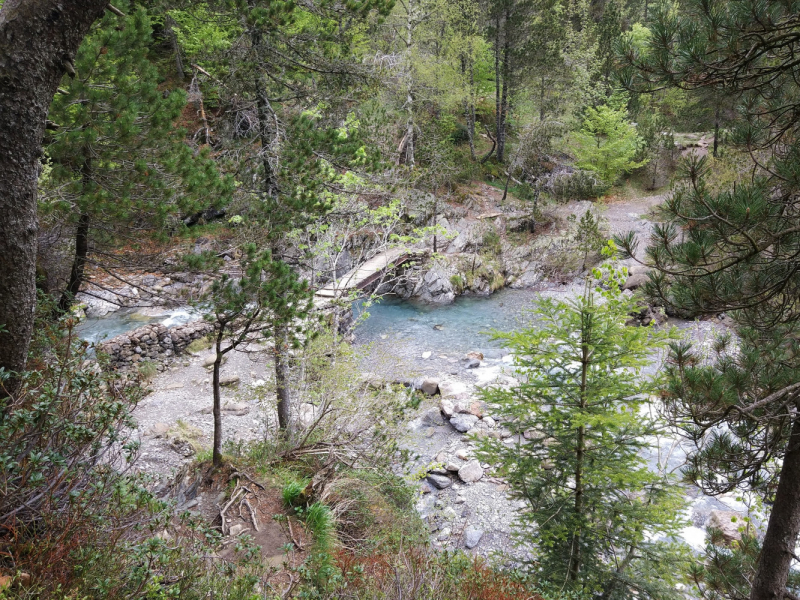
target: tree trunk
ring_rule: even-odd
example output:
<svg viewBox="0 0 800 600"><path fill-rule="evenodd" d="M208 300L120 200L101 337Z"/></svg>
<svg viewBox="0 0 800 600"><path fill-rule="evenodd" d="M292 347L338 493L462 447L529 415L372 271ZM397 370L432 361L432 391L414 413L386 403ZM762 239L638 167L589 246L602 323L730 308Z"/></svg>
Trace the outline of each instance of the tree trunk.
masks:
<svg viewBox="0 0 800 600"><path fill-rule="evenodd" d="M495 141L500 139L502 123L501 102L501 90L502 86L500 65L501 43L501 16L498 10L495 21L495 86L495 112L496 118L495 129ZM500 156L499 152L498 157Z"/></svg>
<svg viewBox="0 0 800 600"><path fill-rule="evenodd" d="M715 110L715 126L714 130L713 151L713 157L718 157L718 152L719 130L719 121L720 109L718 104Z"/></svg>
<svg viewBox="0 0 800 600"><path fill-rule="evenodd" d="M414 114L414 106L413 79L411 61L411 48L413 44L413 33L414 29L413 12L414 9L413 2L409 0L408 5L406 25L406 101L405 105L407 114L406 124L405 145L405 162L410 168L414 168L415 164L414 131L415 131Z"/></svg>
<svg viewBox="0 0 800 600"><path fill-rule="evenodd" d="M477 158L475 150L475 107L472 95L474 88L474 65L472 64L471 43L470 44L469 55L463 53L461 57L462 76L466 76L467 68L469 71L469 98L464 99L464 111L467 124L467 132L471 159L476 162Z"/></svg>
<svg viewBox="0 0 800 600"><path fill-rule="evenodd" d="M576 448L575 493L574 507L576 518L579 524L577 530L573 532L572 550L569 567L568 576L569 581L577 581L582 563L581 545L582 541L582 532L580 524L583 520L583 465L585 457L586 433L585 426L581 425L577 431ZM591 314L584 312L582 316L582 333L581 382L580 386L579 399L581 410L585 410L587 403L587 377L590 366L589 346L592 326L591 321Z"/></svg>
<svg viewBox="0 0 800 600"><path fill-rule="evenodd" d="M181 51L174 29L175 21L168 13L164 20L166 33L175 56L176 72L180 80L185 79L185 73L182 60Z"/></svg>
<svg viewBox="0 0 800 600"><path fill-rule="evenodd" d="M498 162L504 162L504 155L506 136L506 124L508 108L508 103L510 79L510 44L507 34L504 41L502 67L503 74L502 81L502 92L500 102L500 114L498 122L497 155Z"/></svg>
<svg viewBox="0 0 800 600"><path fill-rule="evenodd" d="M5 328L0 335L0 368L18 373L24 370L32 331L36 298L35 288L37 229L36 197L42 139L48 109L68 62L70 69L78 48L92 23L103 14L108 0L6 0L0 12L0 167L0 314L0 324ZM5 393L14 393L18 387L18 379L12 378L5 383Z"/></svg>
<svg viewBox="0 0 800 600"><path fill-rule="evenodd" d="M216 352L215 361L213 365L213 376L212 380L213 398L213 419L214 423L213 442L212 461L215 468L221 467L222 461L221 451L222 437L221 402L220 379L220 371L223 355L221 346L225 329L225 324L221 322L216 339Z"/></svg>
<svg viewBox="0 0 800 600"><path fill-rule="evenodd" d="M800 415L795 417L782 465L779 482L762 547L750 595L750 600L783 600L786 590L786 585L800 530Z"/></svg>
<svg viewBox="0 0 800 600"><path fill-rule="evenodd" d="M83 282L85 266L88 255L88 239L90 220L89 214L85 212L80 215L76 230L75 245L75 251L69 281L60 299L58 307L59 311L65 312L69 309ZM92 163L87 149L85 153L84 161L81 167L82 187L82 192L86 194L92 181Z"/></svg>
<svg viewBox="0 0 800 600"><path fill-rule="evenodd" d="M76 231L75 244L75 252L69 280L67 285L59 300L58 308L60 312L66 312L72 304L83 282L85 266L88 254L88 238L90 219L88 214L84 213L80 215Z"/></svg>
<svg viewBox="0 0 800 600"><path fill-rule="evenodd" d="M275 353L275 364L277 407L279 429L283 432L287 439L292 437L291 407L292 409L290 365L288 352L289 348L289 336L285 326L276 326L274 333Z"/></svg>

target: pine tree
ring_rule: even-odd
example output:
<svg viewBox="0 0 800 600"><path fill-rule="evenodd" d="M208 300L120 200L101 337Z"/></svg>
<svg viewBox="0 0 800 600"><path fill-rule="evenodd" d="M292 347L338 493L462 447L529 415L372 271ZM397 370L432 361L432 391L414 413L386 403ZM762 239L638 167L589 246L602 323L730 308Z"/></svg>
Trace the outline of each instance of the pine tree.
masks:
<svg viewBox="0 0 800 600"><path fill-rule="evenodd" d="M148 48L152 40L152 25L144 9L136 8L123 18L110 14L96 24L81 46L75 59L76 77L65 79L63 92L56 95L48 115L57 127L45 148L52 168L44 180L45 191L40 210L45 214L54 211L57 218L75 227L74 257L70 275L59 304L61 310L67 309L83 283L90 251L139 241L142 230L153 231L167 227L170 217L195 212L202 208L224 204L230 197L233 183L220 177L213 162L203 152L198 156L184 141L184 132L174 125L187 102L183 91L163 92L159 88L160 76L150 60Z"/></svg>
<svg viewBox="0 0 800 600"><path fill-rule="evenodd" d="M601 598L656 598L681 597L673 587L682 572L682 549L670 541L680 531L680 490L663 475L648 468L644 457L659 426L647 413L648 398L658 384L642 370L670 333L624 325L636 303L619 292L619 275L609 270L605 276L596 268L594 277L605 277L608 290L597 291L588 280L583 295L571 300L542 299L536 304L537 328L498 335L514 353L519 384L508 390L496 388L484 392L483 399L498 406L497 413L519 441L510 445L501 440L485 439L482 445L485 461L498 463L514 494L527 503L519 519L518 540L536 549L531 569L540 584L554 591L570 590Z"/></svg>
<svg viewBox="0 0 800 600"><path fill-rule="evenodd" d="M745 483L761 494L771 513L751 586L750 599L761 600L790 597L787 584L800 531L800 424L797 409L800 396L796 339L800 316L800 262L800 218L798 210L800 163L798 85L796 75L797 34L800 3L790 2L688 0L677 11L665 5L653 10L650 41L644 48L624 38L618 51L625 67L620 71L625 87L647 92L667 86L706 91L712 96L723 95L736 104L739 116L731 138L755 160L745 180L715 190L707 183L708 160L694 158L685 165L686 180L666 202L667 222L654 229L647 260L657 268L648 291L674 311L694 314L727 312L736 320L740 348L705 364L702 355L685 346L673 347L672 405L676 421L685 427L699 443L690 474L719 492ZM628 254L635 252L637 241L631 234L619 240Z"/></svg>

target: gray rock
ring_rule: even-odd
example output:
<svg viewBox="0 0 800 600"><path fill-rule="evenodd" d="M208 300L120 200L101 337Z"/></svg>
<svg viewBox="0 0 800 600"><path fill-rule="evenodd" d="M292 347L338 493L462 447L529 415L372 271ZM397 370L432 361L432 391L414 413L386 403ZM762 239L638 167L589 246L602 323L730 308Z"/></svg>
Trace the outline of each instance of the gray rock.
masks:
<svg viewBox="0 0 800 600"><path fill-rule="evenodd" d="M220 378L220 386L232 386L237 385L240 381L240 377L237 375L229 375Z"/></svg>
<svg viewBox="0 0 800 600"><path fill-rule="evenodd" d="M477 422L479 418L474 415L459 413L450 418L450 423L458 432L465 433L471 430Z"/></svg>
<svg viewBox="0 0 800 600"><path fill-rule="evenodd" d="M478 460L473 459L460 468L458 472L459 478L466 483L473 483L478 481L484 476L484 471Z"/></svg>
<svg viewBox="0 0 800 600"><path fill-rule="evenodd" d="M423 381L420 388L426 395L431 396L435 395L439 390L438 385L438 381L430 378Z"/></svg>
<svg viewBox="0 0 800 600"><path fill-rule="evenodd" d="M445 519L450 520L454 520L457 518L457 514L455 510L451 506L447 506L442 512L442 515Z"/></svg>
<svg viewBox="0 0 800 600"><path fill-rule="evenodd" d="M445 424L445 422L439 409L435 407L429 409L423 414L422 419L422 423L429 426L441 426Z"/></svg>
<svg viewBox="0 0 800 600"><path fill-rule="evenodd" d="M481 361L475 358L466 358L461 360L464 368L468 369L472 369L480 367Z"/></svg>
<svg viewBox="0 0 800 600"><path fill-rule="evenodd" d="M454 412L454 404L450 400L444 399L440 399L440 409L442 414L449 418L453 416ZM441 386L440 389L441 392Z"/></svg>
<svg viewBox="0 0 800 600"><path fill-rule="evenodd" d="M629 276L626 280L621 289L624 290L633 290L638 288L646 283L649 279L647 273L638 273Z"/></svg>
<svg viewBox="0 0 800 600"><path fill-rule="evenodd" d="M471 549L478 545L484 534L484 531L473 526L470 526L465 529L464 534L464 541L466 549Z"/></svg>
<svg viewBox="0 0 800 600"><path fill-rule="evenodd" d="M452 485L452 479L445 475L429 474L427 477L428 482L429 482L437 489L444 489Z"/></svg>

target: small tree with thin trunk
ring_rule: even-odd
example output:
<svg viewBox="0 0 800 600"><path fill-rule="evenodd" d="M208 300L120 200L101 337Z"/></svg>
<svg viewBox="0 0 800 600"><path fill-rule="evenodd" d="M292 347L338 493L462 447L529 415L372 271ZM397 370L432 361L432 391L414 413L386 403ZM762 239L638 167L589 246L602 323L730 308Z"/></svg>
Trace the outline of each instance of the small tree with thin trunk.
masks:
<svg viewBox="0 0 800 600"><path fill-rule="evenodd" d="M485 401L499 405L495 412L518 439L518 443L486 438L482 445L483 459L498 464L516 496L526 502L517 531L519 540L536 550L532 570L544 588L605 598L668 598L681 596L674 587L684 569L682 547L668 541L680 531L682 502L679 490L663 474L649 468L644 456L658 427L647 411L647 399L657 383L642 372L654 352L670 334L624 325L636 303L622 295L618 285L622 275L608 271L607 291L598 291L588 279L583 295L571 300L541 299L536 306L537 328L497 335L513 350L520 383L510 389L492 388L483 393ZM593 276L603 276L596 268Z"/></svg>
<svg viewBox="0 0 800 600"><path fill-rule="evenodd" d="M241 277L234 277L224 274L214 283L207 297L202 300L205 305L206 319L215 325L213 376L212 380L214 429L213 444L213 465L219 467L222 461L221 376L220 371L224 356L234 350L246 350L248 346L270 337L275 330L288 331L284 343L297 343L294 334L299 333L299 324L308 314L312 305L312 296L306 281L299 280L293 271L282 261L275 260L269 250L258 252L254 244L247 244L243 249ZM284 436L291 437L292 419L291 408L285 401L279 400L277 407L279 427Z"/></svg>

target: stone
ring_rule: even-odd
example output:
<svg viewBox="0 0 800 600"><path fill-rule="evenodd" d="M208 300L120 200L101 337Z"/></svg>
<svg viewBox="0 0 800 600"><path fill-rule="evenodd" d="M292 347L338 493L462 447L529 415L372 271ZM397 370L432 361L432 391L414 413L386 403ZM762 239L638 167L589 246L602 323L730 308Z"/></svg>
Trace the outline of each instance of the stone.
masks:
<svg viewBox="0 0 800 600"><path fill-rule="evenodd" d="M471 358L462 359L462 365L467 369L472 369L480 367L481 361L477 359Z"/></svg>
<svg viewBox="0 0 800 600"><path fill-rule="evenodd" d="M230 535L234 537L239 535L248 529L247 528L246 526L242 524L236 524L232 526L231 525L229 532Z"/></svg>
<svg viewBox="0 0 800 600"><path fill-rule="evenodd" d="M439 391L439 385L437 380L430 378L423 380L420 388L426 395L431 396L436 395Z"/></svg>
<svg viewBox="0 0 800 600"><path fill-rule="evenodd" d="M524 439L529 440L541 440L545 437L544 433L538 431L533 429L528 429L523 432Z"/></svg>
<svg viewBox="0 0 800 600"><path fill-rule="evenodd" d="M433 474L429 474L427 477L428 482L433 485L436 489L444 489L452 485L453 481L448 476L444 475Z"/></svg>
<svg viewBox="0 0 800 600"><path fill-rule="evenodd" d="M479 418L482 418L484 413L484 408L485 404L479 401L474 401L469 404L468 412L473 415Z"/></svg>
<svg viewBox="0 0 800 600"><path fill-rule="evenodd" d="M469 460L469 452L465 449L461 448L456 451L455 454L456 457L462 460Z"/></svg>
<svg viewBox="0 0 800 600"><path fill-rule="evenodd" d="M621 288L623 290L634 290L640 287L646 283L649 279L647 273L637 273L629 276L624 283Z"/></svg>
<svg viewBox="0 0 800 600"><path fill-rule="evenodd" d="M429 494L433 492L433 489L431 485L427 482L422 482L421 487L420 485L420 490L423 495L425 494Z"/></svg>
<svg viewBox="0 0 800 600"><path fill-rule="evenodd" d="M478 545L484 534L484 531L474 526L470 526L465 529L464 534L464 544L467 549L471 549Z"/></svg>
<svg viewBox="0 0 800 600"><path fill-rule="evenodd" d="M423 359L427 359L431 357L432 353L431 351L425 351L427 352L423 352L421 356L422 356Z"/></svg>
<svg viewBox="0 0 800 600"><path fill-rule="evenodd" d="M433 329L439 331L443 330L444 327L443 324L435 324L434 326L433 324Z"/></svg>
<svg viewBox="0 0 800 600"><path fill-rule="evenodd" d="M454 404L449 400L442 398L439 405L440 406L440 410L443 415L448 418L452 417L454 413Z"/></svg>
<svg viewBox="0 0 800 600"><path fill-rule="evenodd" d="M441 426L445 424L444 419L439 408L433 407L427 410L426 410L422 417L422 424L430 426Z"/></svg>
<svg viewBox="0 0 800 600"><path fill-rule="evenodd" d="M444 397L453 397L467 392L467 387L464 383L457 381L445 381L439 383L440 394Z"/></svg>
<svg viewBox="0 0 800 600"><path fill-rule="evenodd" d="M709 518L706 524L707 529L713 528L720 530L727 545L733 542L741 540L741 533L738 529L746 524L741 515L734 511L730 511L712 510Z"/></svg>
<svg viewBox="0 0 800 600"><path fill-rule="evenodd" d="M465 433L471 430L477 422L478 418L475 415L459 413L450 418L450 423L458 432Z"/></svg>
<svg viewBox="0 0 800 600"><path fill-rule="evenodd" d="M471 351L466 354L466 358L472 359L476 359L480 361L484 360L484 354L480 352L475 351Z"/></svg>
<svg viewBox="0 0 800 600"><path fill-rule="evenodd" d="M488 427L493 428L496 426L496 422L493 418L488 416L484 416L482 420L483 420L483 422L487 424Z"/></svg>
<svg viewBox="0 0 800 600"><path fill-rule="evenodd" d="M451 529L448 527L446 527L440 531L437 537L440 541L444 540L450 537L451 533Z"/></svg>
<svg viewBox="0 0 800 600"><path fill-rule="evenodd" d="M172 383L174 384L170 384L165 387L165 390L172 390L181 389L185 386L184 385L183 383Z"/></svg>
<svg viewBox="0 0 800 600"><path fill-rule="evenodd" d="M484 476L484 471L478 460L473 459L468 462L459 469L458 474L460 479L466 483L473 483L478 481Z"/></svg>
<svg viewBox="0 0 800 600"><path fill-rule="evenodd" d="M233 386L237 385L240 381L240 377L237 375L229 375L220 378L220 382L219 382L221 386Z"/></svg>
<svg viewBox="0 0 800 600"><path fill-rule="evenodd" d="M249 413L251 409L247 404L241 403L227 403L222 409L222 411L228 414L235 416L241 416L245 415Z"/></svg>
<svg viewBox="0 0 800 600"><path fill-rule="evenodd" d="M170 427L167 423L159 422L153 425L151 429L152 434L156 437L161 437L165 435L169 431Z"/></svg>
<svg viewBox="0 0 800 600"><path fill-rule="evenodd" d="M216 360L216 354L210 354L201 357L201 365L205 368L213 366L213 365Z"/></svg>
<svg viewBox="0 0 800 600"><path fill-rule="evenodd" d="M314 424L316 417L316 407L310 403L301 403L299 408L298 419L301 426L307 428Z"/></svg>
<svg viewBox="0 0 800 600"><path fill-rule="evenodd" d="M430 469L429 473L433 474L442 475L448 475L448 471L444 468L432 468L434 469Z"/></svg>
<svg viewBox="0 0 800 600"><path fill-rule="evenodd" d="M454 520L457 518L457 514L455 510L450 506L449 506L442 510L442 515L445 519L450 520Z"/></svg>

